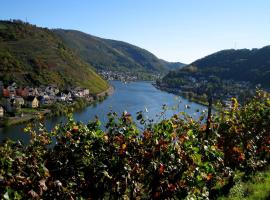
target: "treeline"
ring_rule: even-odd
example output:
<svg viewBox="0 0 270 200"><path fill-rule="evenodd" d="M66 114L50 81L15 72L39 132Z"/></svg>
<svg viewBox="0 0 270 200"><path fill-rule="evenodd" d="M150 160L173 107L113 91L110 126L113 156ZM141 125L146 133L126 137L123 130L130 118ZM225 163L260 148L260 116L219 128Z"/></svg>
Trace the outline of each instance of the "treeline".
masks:
<svg viewBox="0 0 270 200"><path fill-rule="evenodd" d="M84 98L79 98L81 99L77 99L72 103L54 102L56 103L44 108L49 108L51 111L50 115L53 116L57 116L64 115L69 112L71 112L75 110L79 110L82 109L91 104L88 100Z"/></svg>
<svg viewBox="0 0 270 200"><path fill-rule="evenodd" d="M220 51L216 53L210 55L196 61L190 65L197 69L193 72L194 75L203 76L207 77L213 75L221 79L239 81L247 81L253 84L261 84L266 87L270 87L270 46L266 46L259 49L253 49L251 50L247 49L243 49L235 50L233 49Z"/></svg>
<svg viewBox="0 0 270 200"><path fill-rule="evenodd" d="M155 123L145 117L143 112L138 112L136 120L145 128L139 128L133 120L131 115L125 112L120 117L115 113L108 113L108 122L104 131L98 118L88 124L74 121L70 115L67 124L59 124L49 133L42 125L38 128L31 124L24 130L31 135L30 143L25 145L18 141L7 141L0 146L0 197L7 199L107 199L170 199L214 199L222 195L226 195L234 184L236 178L248 179L255 172L269 166L270 158L270 95L259 90L256 96L245 105L240 107L236 99L232 99L231 109L222 109L207 119L204 113L196 120L184 113L180 113L162 121Z"/></svg>
<svg viewBox="0 0 270 200"><path fill-rule="evenodd" d="M210 95L217 101L229 100L232 97L236 97L242 104L249 98L253 96L256 88L260 88L269 89L270 85L270 46L266 46L260 49L251 49L253 50L244 49L236 50L232 49L220 51L198 60L178 70L169 72L164 78L157 83L162 89L186 96L193 96L188 99L193 99L196 101L201 101L205 95L210 96Z"/></svg>

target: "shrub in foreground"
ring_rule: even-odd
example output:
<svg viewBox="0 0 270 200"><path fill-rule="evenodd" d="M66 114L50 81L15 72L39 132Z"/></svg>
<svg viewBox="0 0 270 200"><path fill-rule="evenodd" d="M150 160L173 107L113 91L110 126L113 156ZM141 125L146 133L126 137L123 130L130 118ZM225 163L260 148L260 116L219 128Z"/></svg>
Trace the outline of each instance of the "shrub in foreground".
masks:
<svg viewBox="0 0 270 200"><path fill-rule="evenodd" d="M133 199L166 199L170 198L185 199L209 199L225 193L227 188L232 187L235 171L241 171L247 176L269 164L270 144L269 132L270 128L270 100L269 95L259 91L257 96L246 105L241 107L237 105L237 101L233 99L231 108L222 110L211 119L211 127L206 127L204 114L197 121L184 113L180 113L157 123L147 122L140 111L136 117L142 126L135 125L130 114L124 112L120 117L115 113L109 113L105 131L98 119L86 124L74 121L70 115L67 123L58 125L49 133L41 124L37 128L32 124L25 129L31 136L30 143L26 145L13 141L7 141L0 146L0 197L6 199L23 199L27 198L38 199Z"/></svg>

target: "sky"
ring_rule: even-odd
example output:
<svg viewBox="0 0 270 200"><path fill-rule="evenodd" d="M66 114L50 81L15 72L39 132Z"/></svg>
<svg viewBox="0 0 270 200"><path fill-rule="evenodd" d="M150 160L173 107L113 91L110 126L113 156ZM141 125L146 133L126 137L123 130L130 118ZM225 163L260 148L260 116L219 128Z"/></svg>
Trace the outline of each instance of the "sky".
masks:
<svg viewBox="0 0 270 200"><path fill-rule="evenodd" d="M100 37L124 41L136 45L153 53L158 57L170 61L177 61L185 63L190 63L195 60L222 49L259 48L270 44L270 0L46 0L42 1L36 0L1 0L0 15L0 19L20 19L41 27L71 29L79 30Z"/></svg>

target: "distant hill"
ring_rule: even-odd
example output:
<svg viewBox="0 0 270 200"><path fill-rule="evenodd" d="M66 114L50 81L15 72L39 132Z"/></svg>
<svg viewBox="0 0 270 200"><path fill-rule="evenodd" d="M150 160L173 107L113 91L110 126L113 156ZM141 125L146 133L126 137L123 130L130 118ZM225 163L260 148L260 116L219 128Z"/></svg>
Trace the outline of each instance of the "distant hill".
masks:
<svg viewBox="0 0 270 200"><path fill-rule="evenodd" d="M36 27L36 26L17 20L11 21L0 21L0 79L5 82L11 81L15 81L19 84L28 85L39 85L55 83L61 87L72 86L79 86L89 88L93 94L103 91L108 87L108 83L104 80L92 70L90 65L78 57L70 48L66 46L62 39L49 29Z"/></svg>
<svg viewBox="0 0 270 200"><path fill-rule="evenodd" d="M131 71L145 73L159 73L163 74L171 70L185 66L181 63L171 63L160 59L148 51L138 47L125 42L113 40L99 38L79 31L71 30L67 30L57 29L53 31L58 34L67 44L71 48L78 54L81 55L84 60L99 70L101 69L105 70L118 71Z"/></svg>
<svg viewBox="0 0 270 200"><path fill-rule="evenodd" d="M178 82L180 84L179 80L185 77L193 77L206 80L210 77L216 77L222 80L245 81L249 82L254 85L256 84L260 84L264 87L270 87L270 46L266 46L259 49L244 49L236 50L232 49L220 51L205 57L194 62L177 71L169 73L163 80L166 82L170 82L170 85L174 85Z"/></svg>
<svg viewBox="0 0 270 200"><path fill-rule="evenodd" d="M179 62L170 62L160 59L160 61L164 63L168 68L168 70L177 70L183 68L185 65L186 67L186 64Z"/></svg>

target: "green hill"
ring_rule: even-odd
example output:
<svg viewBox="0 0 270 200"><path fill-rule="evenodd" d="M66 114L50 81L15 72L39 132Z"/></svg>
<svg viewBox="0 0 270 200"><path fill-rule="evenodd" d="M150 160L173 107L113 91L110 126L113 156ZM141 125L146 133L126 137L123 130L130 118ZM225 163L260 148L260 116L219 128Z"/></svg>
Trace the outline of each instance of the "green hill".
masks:
<svg viewBox="0 0 270 200"><path fill-rule="evenodd" d="M266 46L260 49L254 49L250 50L246 49L234 50L233 49L220 51L200 59L181 69L176 72L171 73L163 80L170 80L172 83L174 79L176 82L180 79L188 76L193 78L209 80L209 77L215 77L222 80L244 81L249 82L254 85L256 84L260 84L264 87L270 87L270 46Z"/></svg>
<svg viewBox="0 0 270 200"><path fill-rule="evenodd" d="M125 42L118 41L114 40L104 39L97 37L79 31L71 30L67 30L57 29L53 31L58 34L67 44L71 48L80 55L81 55L84 60L99 70L101 69L105 70L118 71L132 71L142 73L159 73L163 74L173 69L184 66L184 64L180 63L173 63L167 62L158 58L150 52L138 47Z"/></svg>
<svg viewBox="0 0 270 200"><path fill-rule="evenodd" d="M246 49L234 50L233 49L220 51L198 60L178 70L169 72L161 81L157 81L157 85L164 90L179 94L180 94L191 100L199 102L204 104L208 101L208 97L212 97L215 102L220 101L225 103L233 97L239 98L240 103L244 103L254 95L257 85L260 85L264 89L269 89L270 85L270 46L267 46L260 49L254 49L250 50Z"/></svg>
<svg viewBox="0 0 270 200"><path fill-rule="evenodd" d="M5 82L14 81L22 85L37 85L56 84L61 87L74 86L79 86L89 88L93 94L103 91L108 87L108 83L101 78L92 70L90 65L81 59L68 47L64 43L55 33L48 29L44 28L40 28L30 24L17 20L11 21L0 21L0 79Z"/></svg>

